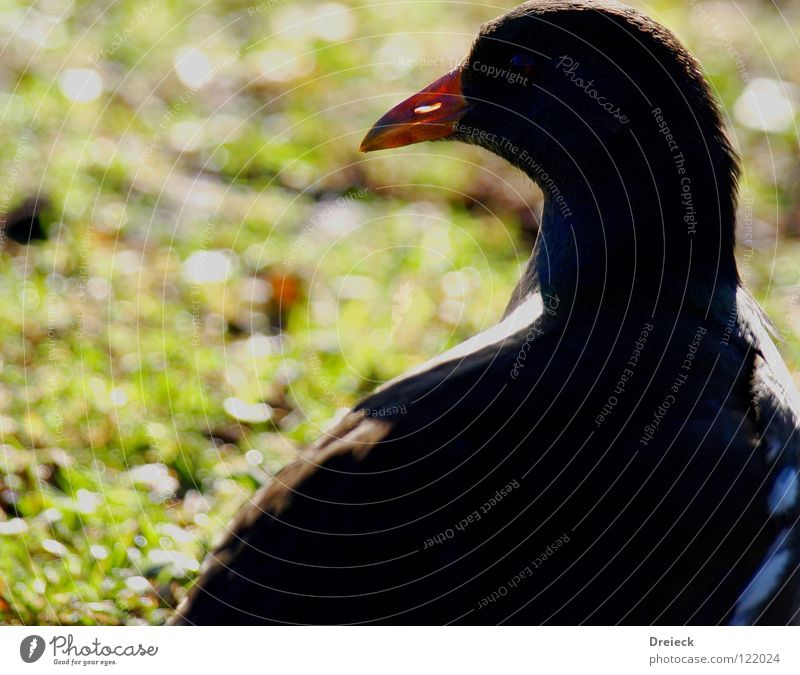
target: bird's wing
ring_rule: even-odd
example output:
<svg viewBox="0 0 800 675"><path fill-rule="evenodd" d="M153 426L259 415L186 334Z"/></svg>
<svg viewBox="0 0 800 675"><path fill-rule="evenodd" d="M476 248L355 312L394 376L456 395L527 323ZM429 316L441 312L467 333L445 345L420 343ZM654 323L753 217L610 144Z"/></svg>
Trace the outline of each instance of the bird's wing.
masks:
<svg viewBox="0 0 800 675"><path fill-rule="evenodd" d="M775 624L800 623L800 419L800 397L789 373L770 336L770 327L760 320L762 313L751 297L742 298L745 337L756 347L756 353L751 388L760 433L759 448L768 471L764 493L771 524L776 534L756 571L737 601L732 623L747 625L756 623Z"/></svg>
<svg viewBox="0 0 800 675"><path fill-rule="evenodd" d="M238 513L221 543L205 562L199 579L179 608L173 623L300 623L329 614L331 623L355 622L366 616L386 619L387 596L393 596L396 607L404 605L403 586L441 567L439 549L415 555L426 537L451 524L444 515L457 494L449 494L446 484L461 489L484 478L489 470L463 460L473 449L463 420L487 415L486 401L506 392L520 343L531 342L528 325L543 308L539 297L482 334L379 389L304 453L303 458L287 466ZM455 480L453 470L469 463ZM531 375L534 365L529 361L524 374ZM480 459L491 461L488 451Z"/></svg>
<svg viewBox="0 0 800 675"><path fill-rule="evenodd" d="M253 579L262 572L251 565L291 565L291 560L283 557L278 545L289 524L286 518L293 502L312 499L325 491L317 486L332 479L347 482L339 472L347 470L340 464L358 463L387 435L391 425L385 421L372 418L361 412L350 412L332 429L306 450L303 457L286 466L239 511L226 530L224 538L204 563L200 578L179 608L173 623L246 623L269 620L270 607L264 607L265 614L248 617L243 603L234 607L230 600L244 597L252 584L261 584ZM326 470L339 463L334 475L326 474ZM262 594L268 589L263 587L257 591ZM318 504L323 512L325 504ZM304 533L298 529L294 535Z"/></svg>

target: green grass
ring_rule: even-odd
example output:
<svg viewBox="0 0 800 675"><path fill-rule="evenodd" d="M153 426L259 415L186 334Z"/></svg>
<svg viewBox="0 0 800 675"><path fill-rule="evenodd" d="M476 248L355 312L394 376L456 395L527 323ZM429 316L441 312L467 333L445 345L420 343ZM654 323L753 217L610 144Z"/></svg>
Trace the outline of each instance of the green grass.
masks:
<svg viewBox="0 0 800 675"><path fill-rule="evenodd" d="M267 3L251 15L247 3L81 2L57 22L58 5L6 4L0 14L5 50L0 73L0 207L5 213L28 195L47 194L48 239L27 247L7 242L0 256L0 623L159 624L188 587L204 554L236 508L338 414L378 384L486 327L498 318L531 247L530 224L541 200L528 181L485 152L447 144L416 146L390 156L360 156L355 148L367 127L389 105L438 76L465 52L478 25L508 7L427 2L359 7L291 1ZM797 136L791 129L767 134L744 127L733 112L745 85L733 53L740 54L748 79L800 77L788 68L776 73L772 62L787 65L797 46L782 16L755 2L748 22L716 3L655 3L649 9L676 29L704 62L730 116L746 161L745 195L752 200L754 247L744 246L746 280L786 336L781 348L791 369L800 359L800 303L797 228ZM194 87L177 76L174 62L181 47L199 45L208 61L205 78ZM93 101L72 101L64 70L89 68L101 77L104 89ZM312 22L314 12L335 12L334 17Z"/></svg>

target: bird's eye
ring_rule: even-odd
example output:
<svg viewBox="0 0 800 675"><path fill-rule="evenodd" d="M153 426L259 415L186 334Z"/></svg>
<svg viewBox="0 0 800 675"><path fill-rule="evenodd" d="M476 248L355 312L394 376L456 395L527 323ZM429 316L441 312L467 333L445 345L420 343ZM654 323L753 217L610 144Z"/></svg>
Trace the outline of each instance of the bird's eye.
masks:
<svg viewBox="0 0 800 675"><path fill-rule="evenodd" d="M510 61L510 68L514 71L526 77L532 76L534 72L534 60L532 56L524 54L517 54Z"/></svg>

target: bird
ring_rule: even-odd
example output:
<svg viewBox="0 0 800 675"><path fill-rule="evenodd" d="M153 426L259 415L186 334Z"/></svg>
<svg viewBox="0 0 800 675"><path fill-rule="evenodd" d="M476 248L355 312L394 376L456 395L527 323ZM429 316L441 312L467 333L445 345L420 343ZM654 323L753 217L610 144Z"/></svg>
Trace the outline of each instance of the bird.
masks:
<svg viewBox="0 0 800 675"><path fill-rule="evenodd" d="M529 176L544 194L540 232L511 298L497 324L375 390L240 508L171 621L176 624L797 625L800 612L800 449L798 392L776 346L779 332L743 285L734 256L739 161L700 65L673 33L638 10L613 2L532 0L481 26L466 58L453 70L388 111L367 133L359 149L370 153L426 141L467 143L496 154Z"/></svg>

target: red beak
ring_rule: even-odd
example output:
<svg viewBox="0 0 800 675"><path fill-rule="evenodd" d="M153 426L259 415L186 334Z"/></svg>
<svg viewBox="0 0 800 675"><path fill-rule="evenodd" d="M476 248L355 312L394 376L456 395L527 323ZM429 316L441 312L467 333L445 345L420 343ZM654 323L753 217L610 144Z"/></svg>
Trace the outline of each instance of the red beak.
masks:
<svg viewBox="0 0 800 675"><path fill-rule="evenodd" d="M461 70L458 67L391 109L377 121L364 138L360 146L362 152L399 147L429 140L443 138L453 133L457 123L464 115L467 109L467 103L461 91Z"/></svg>

